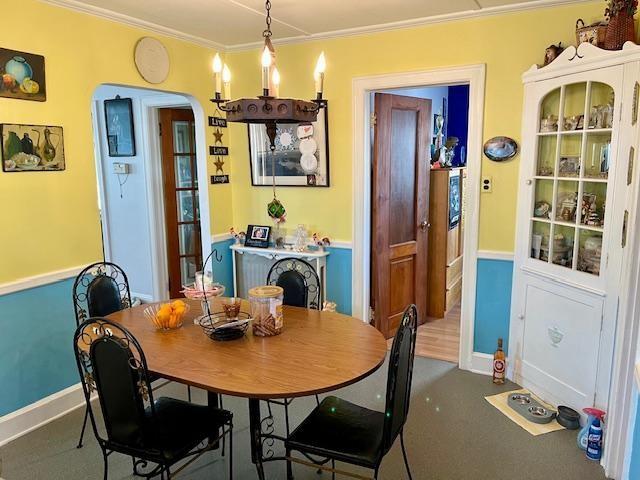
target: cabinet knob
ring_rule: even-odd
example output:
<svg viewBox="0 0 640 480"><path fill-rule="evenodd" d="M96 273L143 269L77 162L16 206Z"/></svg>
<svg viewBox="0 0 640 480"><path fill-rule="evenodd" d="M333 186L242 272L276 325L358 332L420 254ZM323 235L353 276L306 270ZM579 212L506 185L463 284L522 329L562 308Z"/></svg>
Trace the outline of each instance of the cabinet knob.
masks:
<svg viewBox="0 0 640 480"><path fill-rule="evenodd" d="M430 227L430 223L429 223L425 220L423 220L420 224L419 226L422 231L424 231L428 228Z"/></svg>
<svg viewBox="0 0 640 480"><path fill-rule="evenodd" d="M533 184L532 183L532 181L533 180L530 179L526 180L526 184L529 185Z"/></svg>
<svg viewBox="0 0 640 480"><path fill-rule="evenodd" d="M521 314L517 315L517 318L520 320L524 320L524 314Z"/></svg>

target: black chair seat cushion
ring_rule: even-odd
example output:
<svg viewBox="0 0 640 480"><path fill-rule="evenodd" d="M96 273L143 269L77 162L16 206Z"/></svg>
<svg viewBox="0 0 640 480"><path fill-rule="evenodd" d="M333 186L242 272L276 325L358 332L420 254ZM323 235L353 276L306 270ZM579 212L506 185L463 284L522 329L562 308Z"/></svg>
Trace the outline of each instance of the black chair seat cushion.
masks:
<svg viewBox="0 0 640 480"><path fill-rule="evenodd" d="M286 443L289 449L312 454L374 469L379 462L382 451L384 417L383 413L359 406L334 396L330 396L324 399L314 410L292 433Z"/></svg>
<svg viewBox="0 0 640 480"><path fill-rule="evenodd" d="M156 414L155 421L149 423L148 447L158 451L167 462L177 461L207 437L217 438L219 434L219 429L232 419L232 413L221 409L211 409L206 406L194 404L173 398L161 397L155 401L155 410ZM151 419L150 407L146 407L146 414Z"/></svg>

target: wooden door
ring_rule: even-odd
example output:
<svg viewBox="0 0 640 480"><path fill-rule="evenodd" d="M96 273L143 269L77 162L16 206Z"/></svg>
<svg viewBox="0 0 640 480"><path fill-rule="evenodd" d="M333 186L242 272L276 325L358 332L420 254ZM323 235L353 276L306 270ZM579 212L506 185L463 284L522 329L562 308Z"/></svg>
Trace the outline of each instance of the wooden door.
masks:
<svg viewBox="0 0 640 480"><path fill-rule="evenodd" d="M427 284L427 263L428 217L431 116L431 100L405 97L387 94L375 94L375 125L372 182L372 232L371 236L372 274L371 302L374 313L374 325L388 338L394 335L406 306L412 303L417 304L419 316L423 322L426 312Z"/></svg>
<svg viewBox="0 0 640 480"><path fill-rule="evenodd" d="M188 109L159 109L162 152L162 164L164 191L166 237L170 297L174 298L182 296L180 292L183 286L194 282L195 272L202 269L202 256L198 184L195 149L194 122L193 112Z"/></svg>

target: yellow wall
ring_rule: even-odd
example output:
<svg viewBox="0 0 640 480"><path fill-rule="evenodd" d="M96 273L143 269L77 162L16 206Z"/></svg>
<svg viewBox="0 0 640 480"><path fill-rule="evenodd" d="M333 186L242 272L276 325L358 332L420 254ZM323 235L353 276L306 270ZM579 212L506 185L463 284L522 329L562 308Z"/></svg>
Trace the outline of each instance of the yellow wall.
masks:
<svg viewBox="0 0 640 480"><path fill-rule="evenodd" d="M352 148L354 136L361 133L353 131L352 81L354 77L396 72L414 71L449 66L485 63L487 68L483 140L498 135L511 136L520 143L523 94L521 74L533 64L541 62L547 45L561 41L565 45L575 43L574 27L577 17L588 22L601 18L605 3L601 1L446 23L369 35L277 46L277 63L282 77L281 96L311 97L313 90L312 74L315 61L320 51L324 51L328 62L325 85L325 97L329 100L331 188L279 188L278 195L288 210L287 229L303 222L337 240L352 240ZM494 163L483 157L482 173L493 178L493 192L481 197L480 249L513 251L519 158L503 164ZM271 189L264 187L251 187L247 145L246 126L233 126L231 131L234 226L243 229L249 223L269 223L265 205L271 199ZM232 96L255 95L259 92L259 50L228 54L234 79Z"/></svg>
<svg viewBox="0 0 640 480"><path fill-rule="evenodd" d="M213 114L209 99L213 85L209 68L214 51L172 38L163 38L138 29L31 0L0 0L2 19L0 27L0 47L45 55L46 66L47 101L43 103L0 98L0 122L59 125L63 127L67 169L63 172L0 173L0 283L88 263L102 257L90 111L92 95L97 86L103 83L123 84L191 94L198 100L208 114ZM171 70L167 80L156 87L146 83L138 74L133 61L133 50L138 38L148 35L160 38L168 50L171 60ZM231 224L230 185L210 186L212 233L226 232ZM211 139L211 131L207 127L207 139Z"/></svg>

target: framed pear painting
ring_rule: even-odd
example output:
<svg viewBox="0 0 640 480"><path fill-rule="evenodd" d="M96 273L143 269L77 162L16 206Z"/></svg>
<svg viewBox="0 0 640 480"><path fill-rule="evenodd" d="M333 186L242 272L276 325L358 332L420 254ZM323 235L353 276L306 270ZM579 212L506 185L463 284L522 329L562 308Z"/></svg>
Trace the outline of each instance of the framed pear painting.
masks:
<svg viewBox="0 0 640 480"><path fill-rule="evenodd" d="M39 55L7 49L0 48L0 97L2 97L45 102L46 98L45 65L45 58Z"/></svg>
<svg viewBox="0 0 640 480"><path fill-rule="evenodd" d="M3 172L53 171L60 171L65 170L65 158L63 140L63 127L55 126L27 125L18 124L0 124L0 137L3 145L0 149Z"/></svg>

